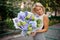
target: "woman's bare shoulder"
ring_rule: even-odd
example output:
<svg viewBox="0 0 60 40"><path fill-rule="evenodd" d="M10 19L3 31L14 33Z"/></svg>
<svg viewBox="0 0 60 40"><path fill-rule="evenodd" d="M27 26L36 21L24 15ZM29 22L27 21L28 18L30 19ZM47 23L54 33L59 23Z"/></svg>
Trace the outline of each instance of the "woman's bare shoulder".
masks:
<svg viewBox="0 0 60 40"><path fill-rule="evenodd" d="M45 14L44 17L48 17L49 16Z"/></svg>
<svg viewBox="0 0 60 40"><path fill-rule="evenodd" d="M44 18L48 18L48 17L45 13L43 17Z"/></svg>
<svg viewBox="0 0 60 40"><path fill-rule="evenodd" d="M44 16L44 20L48 20L48 16L45 14Z"/></svg>

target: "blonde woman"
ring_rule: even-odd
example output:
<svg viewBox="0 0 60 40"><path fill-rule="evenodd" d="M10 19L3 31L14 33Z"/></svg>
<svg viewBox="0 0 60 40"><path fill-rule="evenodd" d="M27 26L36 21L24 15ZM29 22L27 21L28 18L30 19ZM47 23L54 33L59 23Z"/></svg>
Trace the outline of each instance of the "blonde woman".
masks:
<svg viewBox="0 0 60 40"><path fill-rule="evenodd" d="M40 16L37 18L40 18L42 20L40 28L36 30L36 31L31 33L32 37L33 35L34 40L46 40L44 34L46 31L47 33L48 27L49 19L48 18L46 14L45 15L45 10L44 6L40 3L35 3L32 8L32 12L36 15L34 16Z"/></svg>

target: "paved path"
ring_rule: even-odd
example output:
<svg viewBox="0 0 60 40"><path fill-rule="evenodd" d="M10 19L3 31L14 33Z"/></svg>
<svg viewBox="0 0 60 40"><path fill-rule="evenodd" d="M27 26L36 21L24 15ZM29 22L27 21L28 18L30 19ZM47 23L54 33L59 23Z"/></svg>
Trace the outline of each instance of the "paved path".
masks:
<svg viewBox="0 0 60 40"><path fill-rule="evenodd" d="M57 25L54 25L50 27L49 28L49 29L45 36L47 40L60 40L60 24L55 24Z"/></svg>
<svg viewBox="0 0 60 40"><path fill-rule="evenodd" d="M48 31L45 33L46 40L60 40L60 23L49 27ZM24 37L20 37L20 35L14 35L16 36L11 36L5 37L1 39L0 40L25 40Z"/></svg>

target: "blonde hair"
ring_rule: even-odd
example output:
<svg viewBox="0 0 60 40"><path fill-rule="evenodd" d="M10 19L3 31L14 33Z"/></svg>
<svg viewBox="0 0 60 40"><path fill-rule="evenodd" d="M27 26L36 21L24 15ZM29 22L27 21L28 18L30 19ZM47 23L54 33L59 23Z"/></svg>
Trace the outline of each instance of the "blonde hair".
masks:
<svg viewBox="0 0 60 40"><path fill-rule="evenodd" d="M43 11L44 14L45 12L45 7L40 3L35 3L32 8L31 11L32 13L36 13L35 10L36 7L42 7Z"/></svg>

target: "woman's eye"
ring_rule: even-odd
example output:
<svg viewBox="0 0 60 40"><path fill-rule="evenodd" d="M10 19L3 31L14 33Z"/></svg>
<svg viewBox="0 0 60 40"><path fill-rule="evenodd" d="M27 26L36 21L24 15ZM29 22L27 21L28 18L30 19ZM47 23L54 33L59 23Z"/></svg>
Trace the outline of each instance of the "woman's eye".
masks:
<svg viewBox="0 0 60 40"><path fill-rule="evenodd" d="M39 11L38 9L37 11Z"/></svg>
<svg viewBox="0 0 60 40"><path fill-rule="evenodd" d="M41 10L40 8L39 10Z"/></svg>

